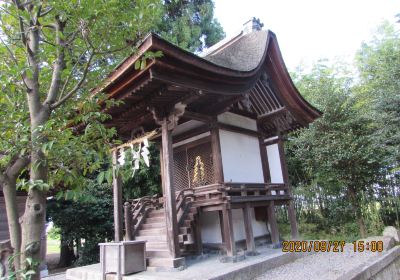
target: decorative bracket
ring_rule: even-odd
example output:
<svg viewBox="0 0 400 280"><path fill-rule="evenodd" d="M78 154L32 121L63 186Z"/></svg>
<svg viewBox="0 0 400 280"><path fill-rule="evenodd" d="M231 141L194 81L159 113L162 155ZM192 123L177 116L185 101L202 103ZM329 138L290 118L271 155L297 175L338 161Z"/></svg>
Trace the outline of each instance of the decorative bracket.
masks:
<svg viewBox="0 0 400 280"><path fill-rule="evenodd" d="M181 102L177 102L172 109L166 111L164 110L160 110L153 107L150 110L156 123L157 124L161 126L166 118L167 122L168 128L168 130L173 130L178 124L179 119L184 113L187 105Z"/></svg>

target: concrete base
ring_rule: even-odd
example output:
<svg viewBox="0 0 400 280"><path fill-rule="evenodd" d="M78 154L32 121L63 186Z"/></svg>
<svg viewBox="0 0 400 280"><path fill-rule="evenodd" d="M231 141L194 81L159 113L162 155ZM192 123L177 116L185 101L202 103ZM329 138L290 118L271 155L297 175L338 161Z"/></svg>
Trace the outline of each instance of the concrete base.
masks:
<svg viewBox="0 0 400 280"><path fill-rule="evenodd" d="M282 248L282 244L283 243L280 242L276 243L268 244L267 247L273 249L277 249Z"/></svg>
<svg viewBox="0 0 400 280"><path fill-rule="evenodd" d="M239 254L234 256L223 256L219 258L219 261L222 263L234 263L242 261L245 259L245 255L242 253L243 254Z"/></svg>
<svg viewBox="0 0 400 280"><path fill-rule="evenodd" d="M246 251L245 254L247 256L255 256L260 255L260 253L256 251Z"/></svg>
<svg viewBox="0 0 400 280"><path fill-rule="evenodd" d="M279 249L271 249L264 246L256 248L260 254L256 256L245 258L243 253L243 261L222 263L218 260L222 257L217 254L210 254L199 259L193 258L187 258L186 263L187 269L180 271L159 271L155 272L150 270L130 275L123 276L123 280L163 280L206 279L222 280L235 279L252 279L264 273L268 270L278 266L286 264L304 256L309 255L309 253L284 253ZM100 266L93 265L68 270L66 276L67 280L101 280ZM107 280L112 280L116 279L115 275L107 275Z"/></svg>
<svg viewBox="0 0 400 280"><path fill-rule="evenodd" d="M388 251L376 260L364 265L358 267L341 276L338 280L370 280L368 279L379 280L400 279L400 246L396 246Z"/></svg>

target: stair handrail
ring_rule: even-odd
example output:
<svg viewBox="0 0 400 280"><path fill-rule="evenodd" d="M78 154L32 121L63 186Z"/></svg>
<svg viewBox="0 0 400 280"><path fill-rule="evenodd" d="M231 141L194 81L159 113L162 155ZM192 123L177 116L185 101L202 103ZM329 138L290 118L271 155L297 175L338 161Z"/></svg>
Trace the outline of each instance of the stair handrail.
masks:
<svg viewBox="0 0 400 280"><path fill-rule="evenodd" d="M140 227L144 220L147 216L149 209L156 209L160 208L160 199L157 194L152 196L146 196L139 198L135 199L131 199L124 203L124 207L126 238L128 240L133 240L135 237Z"/></svg>
<svg viewBox="0 0 400 280"><path fill-rule="evenodd" d="M179 226L183 223L185 216L186 210L190 207L191 203L195 200L194 190L192 189L184 189L179 192L176 197L176 201L178 202L176 208L177 218L177 222Z"/></svg>

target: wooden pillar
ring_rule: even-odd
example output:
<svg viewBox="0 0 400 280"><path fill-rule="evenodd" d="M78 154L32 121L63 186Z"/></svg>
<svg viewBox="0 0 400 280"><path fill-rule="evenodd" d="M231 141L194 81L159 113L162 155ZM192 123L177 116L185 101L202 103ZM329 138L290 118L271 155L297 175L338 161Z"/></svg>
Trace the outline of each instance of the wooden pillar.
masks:
<svg viewBox="0 0 400 280"><path fill-rule="evenodd" d="M223 229L224 234L224 238L225 242L224 241L227 256L231 257L236 255L236 247L233 228L232 211L232 209L229 209L224 206L222 211L223 221L224 231Z"/></svg>
<svg viewBox="0 0 400 280"><path fill-rule="evenodd" d="M166 223L168 247L171 254L173 258L177 258L180 256L180 252L178 236L178 229L177 220L175 190L174 186L173 173L173 160L172 137L172 129L169 128L169 123L167 118L163 118L161 125L162 133L162 163L163 177L162 177L165 202Z"/></svg>
<svg viewBox="0 0 400 280"><path fill-rule="evenodd" d="M223 245L225 242L225 238L224 227L222 210L220 210L219 212L218 210L219 218L220 228L221 234L221 238Z"/></svg>
<svg viewBox="0 0 400 280"><path fill-rule="evenodd" d="M199 208L198 212L195 226L195 247L196 253L197 255L201 255L203 253L203 249L201 231L201 211Z"/></svg>
<svg viewBox="0 0 400 280"><path fill-rule="evenodd" d="M271 183L271 178L268 160L268 157L266 147L263 142L263 140L260 136L259 141L259 145L261 161L263 172L264 182L267 183ZM260 131L260 128L257 129Z"/></svg>
<svg viewBox="0 0 400 280"><path fill-rule="evenodd" d="M279 243L279 235L278 226L276 218L274 205L274 201L270 201L268 208L268 220L271 230L271 238L272 244L276 244Z"/></svg>
<svg viewBox="0 0 400 280"><path fill-rule="evenodd" d="M283 141L281 137L279 137L278 144L279 153L280 157L282 171L283 179L285 184L288 188L291 199L288 204L288 214L289 220L291 227L291 233L292 239L297 239L298 237L298 229L296 219L296 214L294 206L293 197L290 184L289 183L289 175L284 150L284 145Z"/></svg>
<svg viewBox="0 0 400 280"><path fill-rule="evenodd" d="M252 218L250 204L248 203L247 202L245 206L243 209L243 215L245 228L246 238L246 244L247 252L249 253L253 253L256 251L252 225Z"/></svg>
<svg viewBox="0 0 400 280"><path fill-rule="evenodd" d="M210 130L211 137L211 141L212 155L214 171L214 183L223 183L224 181L222 158L220 145L219 130L215 123L214 123L212 124L211 125L211 132Z"/></svg>
<svg viewBox="0 0 400 280"><path fill-rule="evenodd" d="M122 226L122 187L120 175L117 174L117 150L113 150L112 155L112 159L113 181L113 196L114 218L114 232L115 230L114 241L118 242L122 241L123 237Z"/></svg>

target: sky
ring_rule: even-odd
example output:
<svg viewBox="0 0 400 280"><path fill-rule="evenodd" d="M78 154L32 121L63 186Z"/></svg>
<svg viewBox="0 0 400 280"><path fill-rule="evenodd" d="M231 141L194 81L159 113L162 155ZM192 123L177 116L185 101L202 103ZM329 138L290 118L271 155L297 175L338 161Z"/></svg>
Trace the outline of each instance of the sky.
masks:
<svg viewBox="0 0 400 280"><path fill-rule="evenodd" d="M264 29L269 29L275 33L285 62L289 70L293 70L301 63L308 65L322 58L334 59L339 58L350 63L362 42L370 39L373 32L380 23L385 20L392 22L396 21L395 15L400 13L400 0L294 0L215 0L215 16L223 27L228 37L240 29L244 23L253 17L259 18L264 25Z"/></svg>

